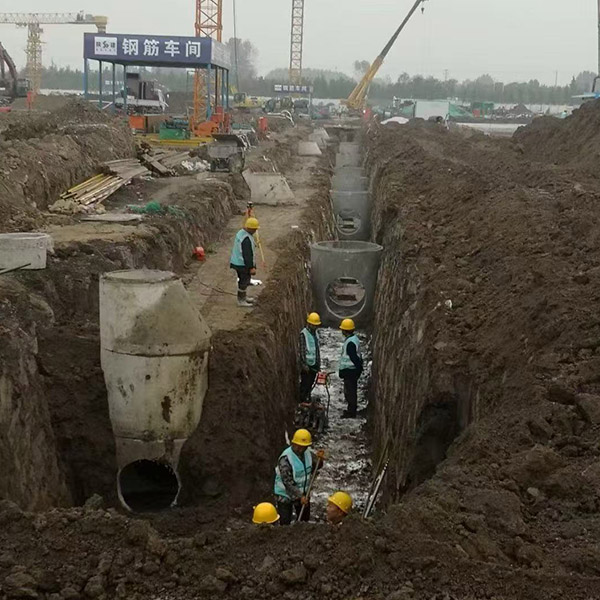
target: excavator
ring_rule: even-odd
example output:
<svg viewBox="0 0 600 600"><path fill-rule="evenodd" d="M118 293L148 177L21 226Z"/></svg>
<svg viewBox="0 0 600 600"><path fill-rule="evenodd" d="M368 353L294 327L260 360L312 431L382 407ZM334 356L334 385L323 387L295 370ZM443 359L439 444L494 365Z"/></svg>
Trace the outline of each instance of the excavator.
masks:
<svg viewBox="0 0 600 600"><path fill-rule="evenodd" d="M376 76L386 57L404 28L410 19L416 11L426 0L416 0L408 14L404 20L392 36L382 51L377 57L345 102L349 109L357 111L361 111L365 109L369 87Z"/></svg>
<svg viewBox="0 0 600 600"><path fill-rule="evenodd" d="M3 45L0 42L0 106L9 104L17 98L22 97L26 97L31 88L30 83L27 79L19 78L15 63Z"/></svg>

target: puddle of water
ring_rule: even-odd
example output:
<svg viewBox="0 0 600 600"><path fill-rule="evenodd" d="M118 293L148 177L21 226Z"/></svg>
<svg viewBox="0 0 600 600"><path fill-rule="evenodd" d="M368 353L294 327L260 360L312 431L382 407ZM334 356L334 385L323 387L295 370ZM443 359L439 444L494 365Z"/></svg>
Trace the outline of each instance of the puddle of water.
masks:
<svg viewBox="0 0 600 600"><path fill-rule="evenodd" d="M347 491L353 497L354 511L363 511L366 502L372 475L370 455L365 432L366 417L360 416L356 419L342 419L341 415L347 406L344 400L343 383L337 374L339 356L343 340L340 330L323 328L319 332L321 347L321 371L336 371L329 378L330 407L329 412L329 430L315 441L313 449L325 448L326 452L326 463L315 482L312 495L312 511L316 520L324 520L327 498L337 490ZM364 372L359 382L358 399L359 412L366 408L366 384L370 376L371 364L368 338L362 334L358 334L361 341L364 361ZM313 396L319 398L322 404L327 405L327 393L324 386L317 385L313 390Z"/></svg>

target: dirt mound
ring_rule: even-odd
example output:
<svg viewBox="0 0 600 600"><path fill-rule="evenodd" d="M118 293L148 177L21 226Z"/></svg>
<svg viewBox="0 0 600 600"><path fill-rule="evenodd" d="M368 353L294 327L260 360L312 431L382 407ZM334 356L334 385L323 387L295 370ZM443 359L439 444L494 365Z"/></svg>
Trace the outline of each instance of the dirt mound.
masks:
<svg viewBox="0 0 600 600"><path fill-rule="evenodd" d="M378 128L371 130L369 156L376 197L374 236L385 248L379 284L374 357L375 437L381 451L388 442L392 448L392 464L387 487L388 500L404 502L385 519L388 526L402 530L409 544L430 540L459 550L469 560L572 577L572 586L598 574L594 558L600 531L597 502L599 488L597 431L599 414L597 287L600 283L599 204L600 186L583 171L528 160L514 143L460 135L425 128L399 129ZM444 435L453 429L459 434L454 443ZM561 139L576 138L574 133L561 133Z"/></svg>
<svg viewBox="0 0 600 600"><path fill-rule="evenodd" d="M592 102L585 103L565 119L558 119L554 117L541 117L534 120L529 126L519 128L513 137L514 141L522 145L528 158L532 160L552 162L558 165L568 165L592 176L598 177L598 165L600 161L600 99Z"/></svg>
<svg viewBox="0 0 600 600"><path fill-rule="evenodd" d="M3 231L24 230L38 227L44 222L41 212L71 186L97 173L100 165L106 161L135 156L135 148L133 138L127 124L112 117L85 103L74 101L45 116L34 115L9 123L0 140L0 171L3 184L0 188L0 227Z"/></svg>

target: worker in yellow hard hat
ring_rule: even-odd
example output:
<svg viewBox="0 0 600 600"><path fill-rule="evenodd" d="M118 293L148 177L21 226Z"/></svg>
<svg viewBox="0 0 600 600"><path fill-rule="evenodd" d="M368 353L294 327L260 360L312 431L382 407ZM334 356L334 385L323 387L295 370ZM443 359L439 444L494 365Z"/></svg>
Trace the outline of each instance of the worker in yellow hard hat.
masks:
<svg viewBox="0 0 600 600"><path fill-rule="evenodd" d="M328 522L334 525L341 524L344 518L349 514L352 509L353 504L352 497L347 492L341 491L337 491L328 498L328 502L326 510L326 514Z"/></svg>
<svg viewBox="0 0 600 600"><path fill-rule="evenodd" d="M302 330L300 336L299 354L300 372L300 402L306 402L310 400L311 393L315 380L320 369L320 345L317 331L322 324L321 319L318 313L314 312L308 315L306 325Z"/></svg>
<svg viewBox="0 0 600 600"><path fill-rule="evenodd" d="M238 231L235 237L230 260L230 267L236 271L238 280L238 288L237 297L239 306L247 308L251 308L254 304L253 299L247 297L247 289L251 282L252 277L256 272L256 242L253 236L259 228L259 223L257 219L249 216L246 220L243 228Z"/></svg>
<svg viewBox="0 0 600 600"><path fill-rule="evenodd" d="M358 381L363 371L363 362L360 341L355 332L355 322L351 319L347 318L342 321L340 327L344 338L344 342L341 349L338 372L344 383L344 395L347 405L347 410L342 414L342 418L356 418L357 410Z"/></svg>
<svg viewBox="0 0 600 600"><path fill-rule="evenodd" d="M312 437L309 431L305 429L300 429L295 432L290 446L283 451L278 460L275 472L274 492L281 525L287 525L291 524L294 511L298 521L302 512L302 521L308 521L310 517L310 483L313 475L313 471L321 468L324 458L324 450L313 453L310 449L312 442Z"/></svg>
<svg viewBox="0 0 600 600"><path fill-rule="evenodd" d="M275 506L272 503L264 502L257 505L254 509L252 521L255 524L274 524L278 522L280 518Z"/></svg>

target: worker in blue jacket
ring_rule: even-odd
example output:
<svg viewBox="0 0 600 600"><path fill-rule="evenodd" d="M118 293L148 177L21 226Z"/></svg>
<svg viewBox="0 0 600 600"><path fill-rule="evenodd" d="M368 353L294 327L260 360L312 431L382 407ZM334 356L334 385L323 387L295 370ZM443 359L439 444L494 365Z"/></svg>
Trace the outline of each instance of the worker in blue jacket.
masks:
<svg viewBox="0 0 600 600"><path fill-rule="evenodd" d="M300 429L295 432L290 446L283 451L279 457L275 471L274 493L276 498L277 511L280 516L280 525L290 525L295 511L296 520L300 519L302 513L302 521L308 521L310 517L310 484L314 473L320 469L324 460L324 450L313 453L310 449L312 442L311 433L305 429Z"/></svg>
<svg viewBox="0 0 600 600"><path fill-rule="evenodd" d="M244 227L236 234L230 260L230 267L236 271L238 279L238 288L237 295L238 305L242 307L249 308L253 307L254 303L253 299L247 297L247 289L251 282L252 277L256 272L256 244L254 235L259 228L259 223L257 219L253 217L249 217L245 222Z"/></svg>
<svg viewBox="0 0 600 600"><path fill-rule="evenodd" d="M338 369L339 376L344 381L344 394L347 405L347 410L342 414L342 418L356 418L357 407L358 382L363 370L363 361L361 351L360 341L355 332L355 325L353 319L345 319L341 322L340 329L344 337L344 342L341 351Z"/></svg>

